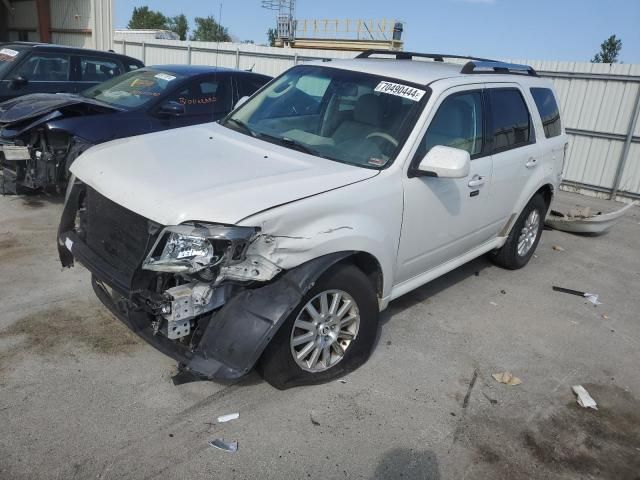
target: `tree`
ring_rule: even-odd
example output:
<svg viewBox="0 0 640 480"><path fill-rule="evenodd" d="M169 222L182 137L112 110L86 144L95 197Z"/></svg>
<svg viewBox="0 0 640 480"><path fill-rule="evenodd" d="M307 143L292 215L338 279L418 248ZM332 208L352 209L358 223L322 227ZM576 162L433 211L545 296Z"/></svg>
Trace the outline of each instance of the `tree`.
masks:
<svg viewBox="0 0 640 480"><path fill-rule="evenodd" d="M131 19L126 28L133 29L167 29L167 19L161 12L157 11L149 10L148 6L143 6L139 7L134 7Z"/></svg>
<svg viewBox="0 0 640 480"><path fill-rule="evenodd" d="M591 61L593 63L617 63L618 59L622 46L622 41L616 38L616 35L612 35L606 40L601 44L600 49L601 48L600 52L595 55Z"/></svg>
<svg viewBox="0 0 640 480"><path fill-rule="evenodd" d="M207 17L195 17L196 28L191 36L191 40L198 41L227 42L232 41L227 29L218 23L211 15Z"/></svg>
<svg viewBox="0 0 640 480"><path fill-rule="evenodd" d="M181 14L167 19L167 28L172 31L179 35L180 40L186 40L189 27L187 17L183 14Z"/></svg>
<svg viewBox="0 0 640 480"><path fill-rule="evenodd" d="M267 32L268 42L269 46L274 47L277 37L277 30L273 28L269 28Z"/></svg>

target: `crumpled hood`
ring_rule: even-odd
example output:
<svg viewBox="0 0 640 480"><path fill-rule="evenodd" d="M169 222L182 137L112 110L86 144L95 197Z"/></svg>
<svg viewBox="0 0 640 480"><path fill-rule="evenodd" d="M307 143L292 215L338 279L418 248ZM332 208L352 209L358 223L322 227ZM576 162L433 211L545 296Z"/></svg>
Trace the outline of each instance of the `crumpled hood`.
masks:
<svg viewBox="0 0 640 480"><path fill-rule="evenodd" d="M244 135L217 124L204 124L117 140L93 147L78 158L71 167L71 172L80 180L120 205L160 224L171 225L193 220L230 224L236 224L242 219L261 211L373 177L379 171L344 164L298 152Z"/></svg>
<svg viewBox="0 0 640 480"><path fill-rule="evenodd" d="M0 104L0 124L10 124L23 121L40 116L53 111L70 105L82 103L87 103L99 105L104 108L109 106L75 94L45 94L32 94L23 96L8 100Z"/></svg>

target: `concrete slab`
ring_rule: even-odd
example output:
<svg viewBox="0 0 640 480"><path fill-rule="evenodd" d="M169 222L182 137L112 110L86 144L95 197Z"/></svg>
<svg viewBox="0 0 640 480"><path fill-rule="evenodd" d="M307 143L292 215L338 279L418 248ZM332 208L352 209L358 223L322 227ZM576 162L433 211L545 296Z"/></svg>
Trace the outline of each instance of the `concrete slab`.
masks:
<svg viewBox="0 0 640 480"><path fill-rule="evenodd" d="M47 478L208 478L396 478L437 479L460 478L525 479L635 478L640 470L640 296L640 208L635 208L608 234L597 238L546 230L535 257L525 269L513 272L495 267L483 257L393 302L384 316L378 345L368 363L339 382L278 392L254 374L233 387L207 382L172 386L173 362L136 338L102 308L90 289L88 273L80 267L62 272L56 257L55 233L61 206L53 197L0 197L0 478L22 479ZM578 203L611 210L609 202L561 192L556 205L562 209ZM578 408L570 386L582 383L599 404L599 411ZM595 307L581 298L551 291L553 285L598 293L603 305ZM215 437L239 441L239 452L232 454L210 448L206 441ZM522 386L497 384L490 375L507 369L522 379ZM475 368L480 372L465 409L462 404ZM216 425L218 415L240 411L240 419Z"/></svg>

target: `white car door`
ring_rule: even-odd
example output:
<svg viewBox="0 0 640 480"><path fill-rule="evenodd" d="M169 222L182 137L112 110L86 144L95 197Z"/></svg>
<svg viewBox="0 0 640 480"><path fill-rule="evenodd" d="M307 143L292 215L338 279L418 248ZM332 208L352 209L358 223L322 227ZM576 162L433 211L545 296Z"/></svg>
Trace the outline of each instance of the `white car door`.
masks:
<svg viewBox="0 0 640 480"><path fill-rule="evenodd" d="M486 214L491 190L492 162L485 136L485 114L483 89L482 85L470 85L450 89L442 93L433 109L435 113L427 123L425 131L412 161L413 166L417 165L432 146L443 145L467 150L471 157L471 165L468 177L456 179L425 176L412 176L411 172L403 178L404 198L403 221L398 256L398 265L395 283L401 283L436 267L463 254L487 241L496 234L500 226Z"/></svg>
<svg viewBox="0 0 640 480"><path fill-rule="evenodd" d="M493 162L493 171L491 201L488 210L495 219L505 223L514 211L518 199L527 187L530 179L543 164L539 144L536 143L536 137L529 106L525 94L517 84L497 83L499 84L486 84L487 112L490 145Z"/></svg>

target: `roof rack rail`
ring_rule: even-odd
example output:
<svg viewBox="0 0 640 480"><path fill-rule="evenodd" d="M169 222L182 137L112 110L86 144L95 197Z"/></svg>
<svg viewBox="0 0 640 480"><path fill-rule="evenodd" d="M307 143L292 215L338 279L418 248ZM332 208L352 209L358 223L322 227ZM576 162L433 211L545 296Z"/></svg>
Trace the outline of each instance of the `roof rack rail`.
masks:
<svg viewBox="0 0 640 480"><path fill-rule="evenodd" d="M488 73L503 74L523 74L533 76L538 76L537 72L530 66L521 64L517 64L495 61L484 61L472 60L465 64L460 73L469 74L484 74Z"/></svg>
<svg viewBox="0 0 640 480"><path fill-rule="evenodd" d="M373 55L392 55L398 60L410 60L415 57L420 58L429 58L439 62L444 62L444 58L459 59L465 59L486 62L494 62L494 60L469 56L465 56L445 54L424 53L400 51L396 51L377 49L370 49L363 52L356 56L357 59L364 58L368 58Z"/></svg>

